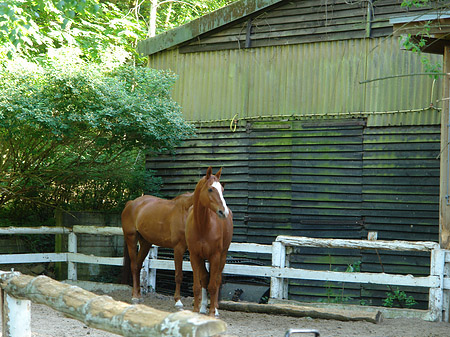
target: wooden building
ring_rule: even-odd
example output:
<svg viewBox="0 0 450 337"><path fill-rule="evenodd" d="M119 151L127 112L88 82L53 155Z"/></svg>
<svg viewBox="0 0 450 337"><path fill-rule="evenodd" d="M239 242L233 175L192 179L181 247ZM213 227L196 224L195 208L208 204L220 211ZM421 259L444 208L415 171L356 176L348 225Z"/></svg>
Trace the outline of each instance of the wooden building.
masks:
<svg viewBox="0 0 450 337"><path fill-rule="evenodd" d="M138 51L149 58L149 66L158 69L170 69L179 75L172 97L183 107L184 117L197 125L197 136L179 147L176 154L164 157L149 157L148 166L164 179L164 195L171 197L193 188L208 166L223 167L222 180L226 182L225 196L235 215L235 242L270 243L279 234L334 238L366 238L369 232L377 232L379 239L420 240L439 241L439 180L441 81L426 74L419 55L401 50L400 39L394 36L392 19L432 13L439 15L441 2L432 2L431 7L416 9L401 7L402 0L242 0L182 26L139 43ZM406 254L315 249L301 249L289 261L293 265L328 270L346 270L350 265L363 271L390 272L423 275L429 271L429 257L425 254ZM390 289L371 285L329 284L299 280L290 284L289 297L300 300L339 300L380 304ZM428 298L425 292L402 288L424 307ZM256 263L270 263L255 255L233 257L250 259ZM428 55L429 61L442 63L442 55Z"/></svg>

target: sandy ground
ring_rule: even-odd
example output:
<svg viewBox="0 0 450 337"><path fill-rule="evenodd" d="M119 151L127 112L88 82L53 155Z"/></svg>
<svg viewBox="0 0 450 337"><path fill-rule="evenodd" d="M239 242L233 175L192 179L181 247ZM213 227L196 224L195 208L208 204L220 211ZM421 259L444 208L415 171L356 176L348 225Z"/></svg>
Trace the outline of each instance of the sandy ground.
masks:
<svg viewBox="0 0 450 337"><path fill-rule="evenodd" d="M228 336L239 336L278 337L285 336L287 330L291 328L304 329L317 329L322 337L354 336L377 337L450 337L450 323L427 322L419 320L405 319L386 319L380 324L365 322L346 322L331 320L321 320L309 318L300 318L284 316L278 316L263 314L253 314L220 310L220 318L227 323L227 330L224 334ZM83 336L96 337L109 337L118 335L87 327L84 323L68 318L46 306L32 304L32 336L41 337L79 337ZM151 294L145 297L144 304L160 310L175 312L174 303L171 297L157 294ZM117 291L107 294L118 300L129 302L130 292L126 291ZM192 298L182 298L186 309L192 309ZM313 334L293 334L293 336L313 336Z"/></svg>

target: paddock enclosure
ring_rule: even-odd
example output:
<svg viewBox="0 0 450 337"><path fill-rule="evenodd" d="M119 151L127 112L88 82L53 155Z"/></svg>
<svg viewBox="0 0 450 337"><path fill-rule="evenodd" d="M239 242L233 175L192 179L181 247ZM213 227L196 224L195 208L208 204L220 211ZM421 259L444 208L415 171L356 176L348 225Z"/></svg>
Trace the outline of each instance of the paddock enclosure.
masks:
<svg viewBox="0 0 450 337"><path fill-rule="evenodd" d="M427 76L419 55L403 50L393 22L412 22L426 14L439 18L447 11L437 2L430 2L428 7L414 8L401 7L402 0L373 0L369 1L321 0L241 0L178 28L139 42L137 51L148 57L149 67L174 71L179 77L174 87L173 98L182 105L184 117L196 125L198 134L167 156L148 156L147 167L163 178L163 196L170 197L193 189L193 182L201 176L198 166L223 167L223 179L226 183L225 197L235 215L234 242L269 244L279 235L286 235L336 239L366 239L369 234L381 240L439 241L439 215L440 185L444 195L449 182L448 172L443 171L440 182L440 160L447 156L447 151L441 150L441 112L445 110L443 87L448 78ZM294 248L289 261L291 266L326 271L352 271L396 273L424 276L429 269L430 254L426 252L400 252L316 247ZM340 302L382 305L387 295L398 288L371 284L345 283L311 280L290 280L288 298L301 301ZM254 253L231 253L229 263L243 261L267 267L271 260ZM426 289L398 287L416 300L416 308L427 308L428 295ZM230 282L267 286L264 280L254 277L233 277ZM443 39L437 49L426 55L430 62L443 64Z"/></svg>

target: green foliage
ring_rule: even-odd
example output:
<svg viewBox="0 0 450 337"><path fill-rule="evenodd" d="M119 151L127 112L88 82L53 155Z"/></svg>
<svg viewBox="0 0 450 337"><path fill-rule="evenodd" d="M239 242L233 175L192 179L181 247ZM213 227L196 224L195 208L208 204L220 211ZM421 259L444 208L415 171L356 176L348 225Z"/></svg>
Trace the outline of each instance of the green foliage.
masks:
<svg viewBox="0 0 450 337"><path fill-rule="evenodd" d="M127 53L129 57L137 57L135 50L137 40L145 37L145 25L130 15L123 14L112 2L101 3L96 0L9 0L5 2L0 2L0 44L3 48L3 52L11 58L16 54L34 60L45 57L49 49L65 46L75 46L81 49L86 59L93 61L100 61L102 53L109 53L113 50L120 49Z"/></svg>
<svg viewBox="0 0 450 337"><path fill-rule="evenodd" d="M430 1L431 0L403 0L402 4L400 5L403 7L409 7L407 8L416 7L424 7L428 5Z"/></svg>
<svg viewBox="0 0 450 337"><path fill-rule="evenodd" d="M103 61L103 54L120 53L134 63L144 64L146 58L140 58L135 49L137 42L147 37L147 27L149 19L150 2L145 5L139 1L65 0L9 0L0 4L0 54L4 54L11 58L17 54L30 60L39 61L45 58L49 50L68 46L80 48L83 57L87 60L98 63ZM187 0L185 1L162 1L158 7L157 18L157 31L161 32L178 26L232 2L234 0Z"/></svg>
<svg viewBox="0 0 450 337"><path fill-rule="evenodd" d="M166 30L171 29L184 24L188 22L236 1L237 0L189 0L187 1L160 1L160 6L158 7L157 20L157 33L160 33ZM148 18L149 13L145 13L144 16Z"/></svg>
<svg viewBox="0 0 450 337"><path fill-rule="evenodd" d="M172 149L193 132L193 127L184 121L179 106L170 98L170 90L176 78L173 73L137 67L125 66L107 69L73 56L47 60L45 66L30 64L23 59L0 64L0 151L2 155L0 159L0 205L13 204L17 208L30 211L35 207L69 207L77 209L110 209L121 206L126 200L146 192L156 191L160 181L154 179L151 172L145 170L145 154L149 151L155 153Z"/></svg>
<svg viewBox="0 0 450 337"><path fill-rule="evenodd" d="M412 308L412 307L418 303L415 300L412 296L407 296L405 292L404 291L400 291L398 287L396 289L386 293L387 297L387 298L383 300L383 305L387 307L393 307L396 301L402 307Z"/></svg>
<svg viewBox="0 0 450 337"><path fill-rule="evenodd" d="M330 282L326 282L326 287L327 303L345 303L349 302L353 300L353 298L344 295L345 289L345 283L343 282L340 290L340 294L336 294L333 289L332 285ZM352 264L348 264L346 268L345 272L350 273L356 272L360 272L361 268L361 261L356 261ZM340 271L336 269L335 269L334 271ZM331 265L330 268L331 270Z"/></svg>
<svg viewBox="0 0 450 337"><path fill-rule="evenodd" d="M442 72L442 65L439 63L435 63L431 62L430 58L422 53L422 49L426 46L426 38L430 36L430 22L424 24L421 32L415 36L408 34L401 42L402 46L407 50L409 50L420 55L420 59L423 66L424 66L425 72L430 73L430 75L436 79L438 78L438 74ZM428 6L433 3L429 0L404 0L400 6L410 8L415 7L420 8ZM443 1L436 1L433 5L442 10L449 5Z"/></svg>

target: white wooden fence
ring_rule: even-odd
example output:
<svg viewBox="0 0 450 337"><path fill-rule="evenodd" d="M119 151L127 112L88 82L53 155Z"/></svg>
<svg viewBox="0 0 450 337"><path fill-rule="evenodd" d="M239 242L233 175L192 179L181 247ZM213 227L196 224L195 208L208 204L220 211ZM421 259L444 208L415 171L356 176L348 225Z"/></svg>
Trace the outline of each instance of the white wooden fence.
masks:
<svg viewBox="0 0 450 337"><path fill-rule="evenodd" d="M232 243L229 250L233 252L247 252L272 255L272 266L257 266L237 264L227 264L224 269L225 274L267 277L271 279L271 298L281 299L287 298L288 290L288 279L299 279L391 285L429 288L429 309L424 319L435 321L449 321L449 301L450 280L448 276L450 271L450 256L449 251L440 249L438 244L433 242L385 241L319 239L301 237L280 236L270 245L265 245L246 243ZM290 247L317 247L390 250L397 251L421 251L430 252L431 256L429 276L417 277L410 275L403 275L380 273L374 273L322 271L289 268L289 259ZM13 263L48 262L68 262L68 279L77 280L76 263L90 263L121 266L123 257L99 257L77 253L76 234L112 235L122 235L121 229L116 227L75 226L71 228L40 227L36 228L0 228L0 234L69 234L68 253L12 254L0 255L0 264ZM155 288L156 269L174 270L174 264L172 260L161 260L157 258L157 248L153 248L146 260L141 275L144 291L150 287ZM189 262L183 261L183 270L188 271L192 270Z"/></svg>

